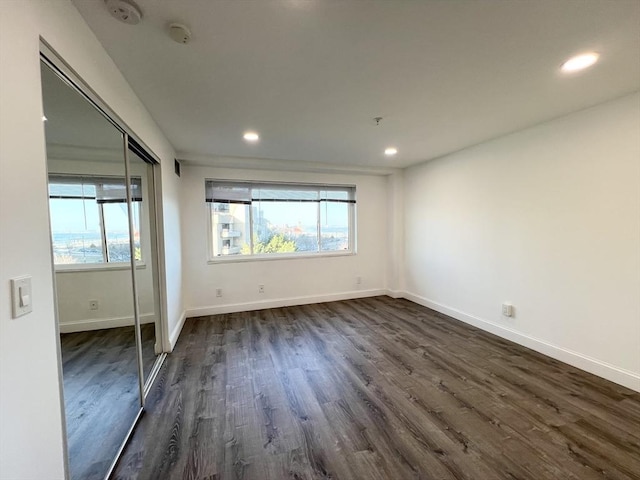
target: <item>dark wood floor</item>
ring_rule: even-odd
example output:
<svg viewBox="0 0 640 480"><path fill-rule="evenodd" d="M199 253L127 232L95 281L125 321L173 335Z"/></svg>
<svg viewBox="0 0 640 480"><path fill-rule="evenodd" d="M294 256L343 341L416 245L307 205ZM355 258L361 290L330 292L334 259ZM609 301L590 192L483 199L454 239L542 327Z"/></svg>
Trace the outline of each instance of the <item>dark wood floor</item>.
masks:
<svg viewBox="0 0 640 480"><path fill-rule="evenodd" d="M61 351L63 367L65 408L71 476L72 480L103 480L139 410L139 390L134 333L133 326L109 329L61 334ZM144 362L146 368L150 368L154 360L153 346L155 341L154 324L146 324L141 327L145 357Z"/></svg>
<svg viewBox="0 0 640 480"><path fill-rule="evenodd" d="M168 358L151 393L146 411L114 474L115 479L367 479L577 479L640 479L640 394L634 392L468 326L406 300L378 297L364 299L188 319L175 350Z"/></svg>

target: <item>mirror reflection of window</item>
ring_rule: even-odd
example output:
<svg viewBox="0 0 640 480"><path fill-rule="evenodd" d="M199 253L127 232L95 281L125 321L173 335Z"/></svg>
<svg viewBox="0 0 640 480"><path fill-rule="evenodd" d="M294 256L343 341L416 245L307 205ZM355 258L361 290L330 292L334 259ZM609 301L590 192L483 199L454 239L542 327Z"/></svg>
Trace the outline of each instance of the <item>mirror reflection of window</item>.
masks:
<svg viewBox="0 0 640 480"><path fill-rule="evenodd" d="M51 226L54 260L55 265L71 264L124 263L130 261L129 223L126 200L125 179L121 177L111 177L60 175L50 175L49 184ZM140 204L142 200L141 188L135 188L142 183L140 178L132 178L132 206L134 230L134 247L136 261L142 261L142 255L140 242Z"/></svg>

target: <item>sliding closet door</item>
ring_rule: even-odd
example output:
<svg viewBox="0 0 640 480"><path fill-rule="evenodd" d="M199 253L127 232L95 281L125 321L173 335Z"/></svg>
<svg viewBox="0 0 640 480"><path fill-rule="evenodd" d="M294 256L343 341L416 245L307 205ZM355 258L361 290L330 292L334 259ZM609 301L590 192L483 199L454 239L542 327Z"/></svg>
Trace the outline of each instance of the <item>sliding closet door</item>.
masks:
<svg viewBox="0 0 640 480"><path fill-rule="evenodd" d="M144 383L148 380L161 348L161 304L159 296L159 276L157 248L155 190L154 175L155 169L153 161L146 157L144 150L130 142L130 148L128 152L128 167L132 206L132 216L134 223L132 238L137 266L135 273L135 280L138 303L138 313L140 324L140 339L143 377Z"/></svg>
<svg viewBox="0 0 640 480"><path fill-rule="evenodd" d="M137 249L130 244L130 230L139 228L140 218L129 214L136 211L137 199L128 202L130 196L125 162L126 136L80 94L47 66L42 65L42 77L49 184L50 222L62 362L67 439L71 479L84 480L105 478L139 413L141 405L138 352L135 331L135 303L132 262L136 263Z"/></svg>

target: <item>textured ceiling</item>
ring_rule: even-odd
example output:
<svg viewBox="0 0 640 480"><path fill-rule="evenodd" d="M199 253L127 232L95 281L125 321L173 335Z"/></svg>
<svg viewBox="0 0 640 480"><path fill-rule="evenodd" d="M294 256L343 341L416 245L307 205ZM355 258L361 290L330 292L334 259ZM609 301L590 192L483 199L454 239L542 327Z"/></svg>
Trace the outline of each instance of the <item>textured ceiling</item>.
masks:
<svg viewBox="0 0 640 480"><path fill-rule="evenodd" d="M137 0L145 16L138 26L123 25L110 16L102 0L72 0L182 158L198 155L264 158L381 167L402 167L429 159L629 93L640 88L640 2L636 0L547 0L525 1L495 0L377 0L244 0ZM601 61L591 69L567 77L559 73L559 65L570 56L588 49L601 52ZM190 45L175 44L167 34L167 24L173 20L187 24L193 33ZM242 132L252 128L262 135L256 146L243 142ZM400 153L391 159L382 155L385 146L396 146ZM372 119L377 116L385 117L378 127Z"/></svg>

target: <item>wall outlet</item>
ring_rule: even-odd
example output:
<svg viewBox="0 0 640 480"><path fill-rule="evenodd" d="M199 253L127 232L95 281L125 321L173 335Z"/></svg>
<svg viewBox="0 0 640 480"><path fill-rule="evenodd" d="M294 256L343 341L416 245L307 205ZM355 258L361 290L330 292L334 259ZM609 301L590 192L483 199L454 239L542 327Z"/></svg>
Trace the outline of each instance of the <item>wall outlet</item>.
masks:
<svg viewBox="0 0 640 480"><path fill-rule="evenodd" d="M513 309L514 311L513 305L512 305L508 303L503 303L502 306L502 315L506 316L507 317L512 317L513 315Z"/></svg>
<svg viewBox="0 0 640 480"><path fill-rule="evenodd" d="M264 284L263 286L262 284L258 286L258 293L262 294L266 293L265 292Z"/></svg>
<svg viewBox="0 0 640 480"><path fill-rule="evenodd" d="M222 289L221 288L217 288L216 291L216 297L222 297L223 295Z"/></svg>
<svg viewBox="0 0 640 480"><path fill-rule="evenodd" d="M362 283L362 277L360 276L356 276L356 285L361 285Z"/></svg>
<svg viewBox="0 0 640 480"><path fill-rule="evenodd" d="M89 303L89 310L94 310L94 311L99 309L99 304L98 300L90 300Z"/></svg>

